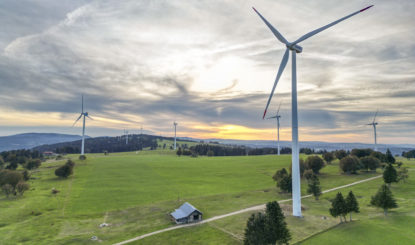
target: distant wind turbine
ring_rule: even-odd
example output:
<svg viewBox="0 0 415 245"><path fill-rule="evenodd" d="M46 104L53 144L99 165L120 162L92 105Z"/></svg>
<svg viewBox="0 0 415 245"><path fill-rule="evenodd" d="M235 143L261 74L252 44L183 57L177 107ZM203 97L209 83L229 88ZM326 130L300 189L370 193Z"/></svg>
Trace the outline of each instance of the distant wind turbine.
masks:
<svg viewBox="0 0 415 245"><path fill-rule="evenodd" d="M264 112L263 118L265 118L266 113L275 89L289 58L289 51L292 51L292 186L293 208L293 216L302 217L301 206L301 198L299 160L298 135L298 128L297 95L296 60L296 53L302 53L303 48L297 44L311 37L332 26L372 7L372 5L365 8L344 17L320 28L305 34L295 41L291 43L286 40L280 32L275 28L254 8L254 10L273 33L278 40L286 46L286 50L279 68L273 87Z"/></svg>
<svg viewBox="0 0 415 245"><path fill-rule="evenodd" d="M82 100L81 113L79 117L77 119L72 126L73 128L77 122L83 117L83 125L82 136L82 140L81 155L84 155L84 151L85 133L85 118L87 117L93 120L89 115L88 112L84 112L84 103L83 94L82 96Z"/></svg>
<svg viewBox="0 0 415 245"><path fill-rule="evenodd" d="M366 124L368 125L372 125L374 130L374 150L377 151L377 138L376 125L377 125L379 124L375 121L376 119L376 117L378 113L378 112L377 110L373 119L372 123Z"/></svg>
<svg viewBox="0 0 415 245"><path fill-rule="evenodd" d="M176 122L174 122L174 134L175 132L174 137L174 150L176 150L176 130L178 123Z"/></svg>
<svg viewBox="0 0 415 245"><path fill-rule="evenodd" d="M129 135L127 134L129 133L128 130L124 129L124 134L126 137L126 145L128 145L128 139Z"/></svg>
<svg viewBox="0 0 415 245"><path fill-rule="evenodd" d="M281 106L281 102L280 102L276 115L272 117L267 118L269 119L273 119L276 118L277 120L277 150L279 156L280 154L280 132L279 134L280 126L280 121L281 115L279 115L280 108Z"/></svg>

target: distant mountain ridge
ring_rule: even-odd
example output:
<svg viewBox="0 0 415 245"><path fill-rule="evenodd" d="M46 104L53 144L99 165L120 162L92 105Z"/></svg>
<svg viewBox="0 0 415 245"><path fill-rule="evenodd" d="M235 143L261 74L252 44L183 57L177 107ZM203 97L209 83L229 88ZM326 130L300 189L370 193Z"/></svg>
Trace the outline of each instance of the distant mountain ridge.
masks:
<svg viewBox="0 0 415 245"><path fill-rule="evenodd" d="M52 144L64 142L80 140L82 136L78 135L61 134L53 133L22 133L24 134L19 134L7 136L0 136L0 152L5 151L21 149L30 149L41 145L48 144ZM87 135L86 138L90 138Z"/></svg>

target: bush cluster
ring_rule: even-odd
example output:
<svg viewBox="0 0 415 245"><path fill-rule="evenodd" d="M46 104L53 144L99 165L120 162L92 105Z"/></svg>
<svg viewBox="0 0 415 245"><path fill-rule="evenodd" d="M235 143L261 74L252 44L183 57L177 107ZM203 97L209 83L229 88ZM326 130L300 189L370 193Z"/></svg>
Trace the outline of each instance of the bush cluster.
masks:
<svg viewBox="0 0 415 245"><path fill-rule="evenodd" d="M60 167L55 170L55 175L61 178L66 178L73 174L73 169L75 165L75 164L72 160L68 160L64 165Z"/></svg>
<svg viewBox="0 0 415 245"><path fill-rule="evenodd" d="M0 186L4 194L8 197L12 195L16 196L17 194L22 195L25 191L29 189L29 185L25 182L25 179L23 173L13 170L0 170Z"/></svg>

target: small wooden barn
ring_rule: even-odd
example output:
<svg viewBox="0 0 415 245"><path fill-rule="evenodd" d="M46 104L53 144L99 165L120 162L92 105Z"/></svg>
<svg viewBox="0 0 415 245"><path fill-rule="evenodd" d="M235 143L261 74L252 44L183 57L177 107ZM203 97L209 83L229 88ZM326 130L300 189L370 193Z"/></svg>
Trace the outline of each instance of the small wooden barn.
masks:
<svg viewBox="0 0 415 245"><path fill-rule="evenodd" d="M175 224L181 224L188 223L197 222L202 220L202 212L197 209L193 206L187 202L185 202L185 203L173 212L171 214L172 219L177 223Z"/></svg>

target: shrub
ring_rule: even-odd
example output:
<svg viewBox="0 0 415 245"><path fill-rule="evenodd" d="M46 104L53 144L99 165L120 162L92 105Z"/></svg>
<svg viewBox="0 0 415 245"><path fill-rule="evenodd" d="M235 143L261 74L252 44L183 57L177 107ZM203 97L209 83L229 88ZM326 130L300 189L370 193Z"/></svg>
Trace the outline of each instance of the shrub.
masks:
<svg viewBox="0 0 415 245"><path fill-rule="evenodd" d="M69 159L68 161L67 159L66 165L67 165L73 168L75 166L75 162L73 162L73 161Z"/></svg>
<svg viewBox="0 0 415 245"><path fill-rule="evenodd" d="M192 155L192 152L191 151L187 149L183 149L182 154L183 155L188 156Z"/></svg>
<svg viewBox="0 0 415 245"><path fill-rule="evenodd" d="M318 156L311 156L306 159L305 164L308 169L312 169L315 174L318 174L320 170L320 169L324 167L324 163L323 159Z"/></svg>
<svg viewBox="0 0 415 245"><path fill-rule="evenodd" d="M30 175L29 171L25 170L22 172L23 178L26 182L27 181L30 179Z"/></svg>
<svg viewBox="0 0 415 245"><path fill-rule="evenodd" d="M84 155L80 155L79 158L79 160L83 160L82 161L87 159L88 158Z"/></svg>
<svg viewBox="0 0 415 245"><path fill-rule="evenodd" d="M73 161L69 160L68 160L64 165L55 170L55 175L62 178L66 178L71 175L73 174L73 168L75 164Z"/></svg>
<svg viewBox="0 0 415 245"><path fill-rule="evenodd" d="M278 187L282 190L280 191L291 193L292 191L292 178L290 173L289 175L287 171L284 167L283 169L276 171L276 172L272 178L277 182L277 187Z"/></svg>
<svg viewBox="0 0 415 245"><path fill-rule="evenodd" d="M37 168L41 166L41 162L40 159L32 159L34 160L29 160L25 165L24 167L29 170L31 170Z"/></svg>
<svg viewBox="0 0 415 245"><path fill-rule="evenodd" d="M360 166L360 162L358 158L354 156L349 156L342 158L340 161L340 165L339 165L341 169L344 173L348 173L348 174L352 173L354 174L358 170Z"/></svg>
<svg viewBox="0 0 415 245"><path fill-rule="evenodd" d="M182 155L182 151L181 147L179 147L176 153L179 157Z"/></svg>
<svg viewBox="0 0 415 245"><path fill-rule="evenodd" d="M3 192L5 193L6 197L9 197L10 194L14 193L14 189L12 185L8 184L4 184L6 185L2 185L2 187L1 187Z"/></svg>
<svg viewBox="0 0 415 245"><path fill-rule="evenodd" d="M30 185L23 181L20 181L16 186L16 188L17 192L21 195L23 195L24 192L29 189Z"/></svg>
<svg viewBox="0 0 415 245"><path fill-rule="evenodd" d="M9 184L14 188L16 187L17 183L18 183L23 180L23 176L20 172L11 170L2 170L4 171L0 171L0 186L7 184Z"/></svg>

